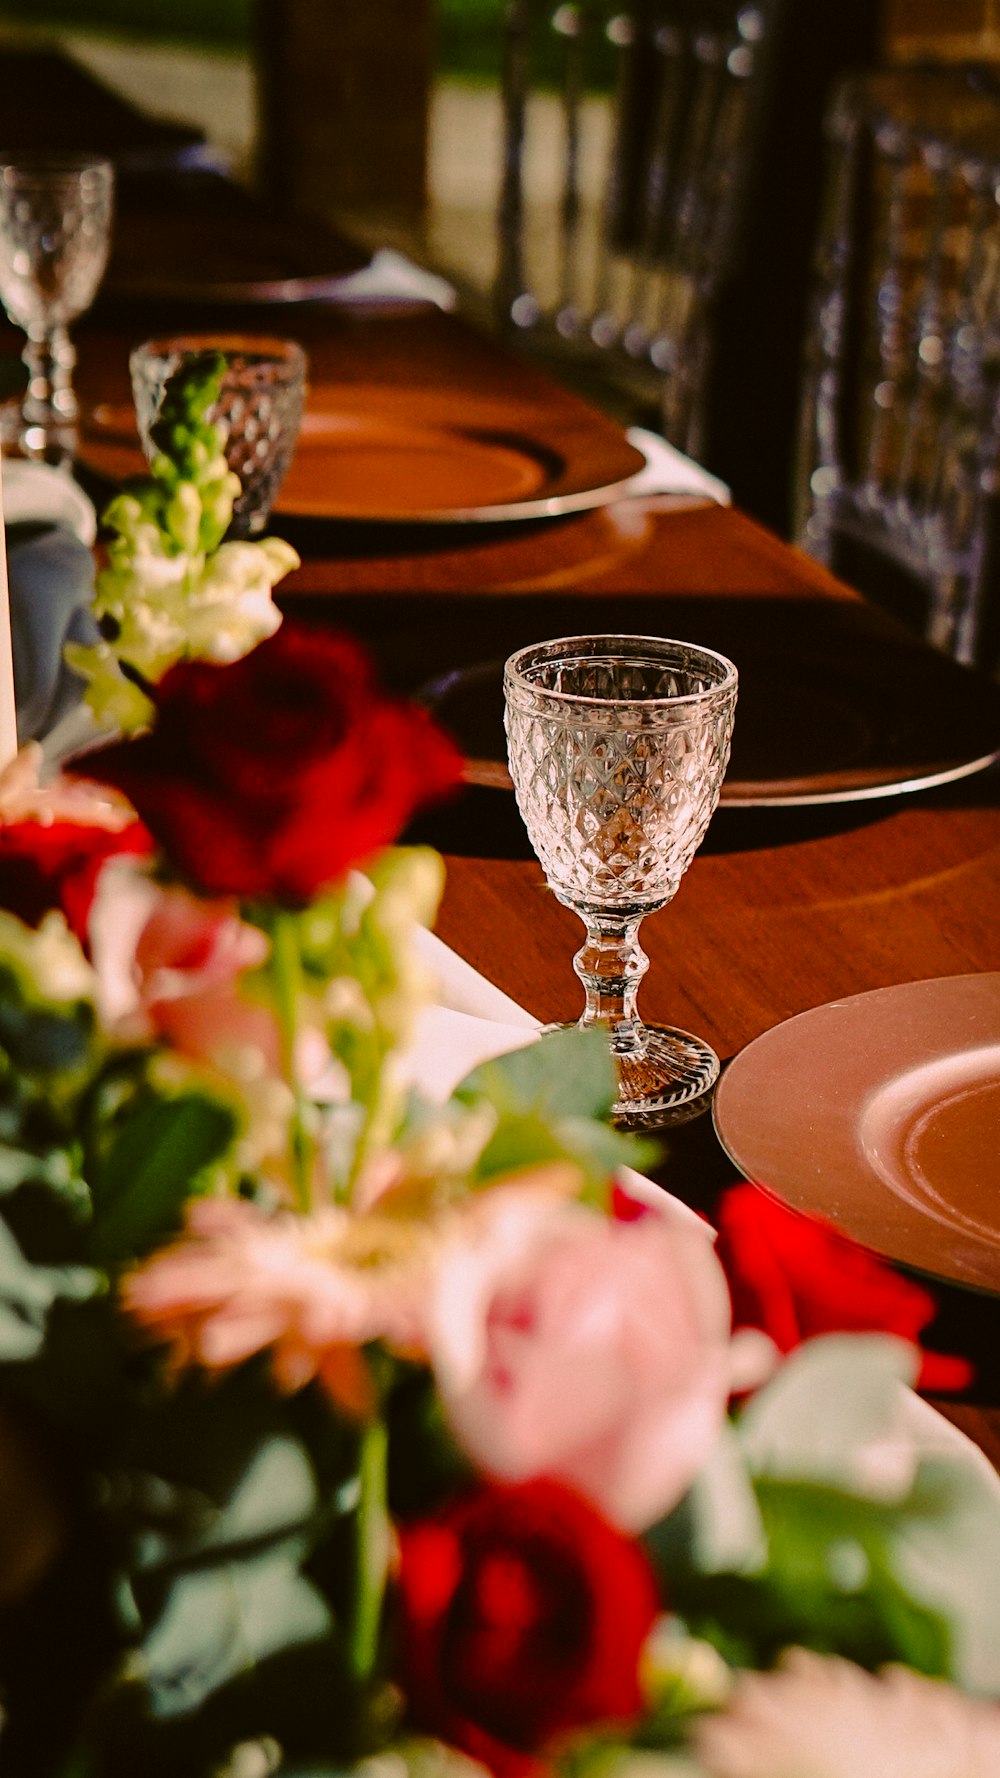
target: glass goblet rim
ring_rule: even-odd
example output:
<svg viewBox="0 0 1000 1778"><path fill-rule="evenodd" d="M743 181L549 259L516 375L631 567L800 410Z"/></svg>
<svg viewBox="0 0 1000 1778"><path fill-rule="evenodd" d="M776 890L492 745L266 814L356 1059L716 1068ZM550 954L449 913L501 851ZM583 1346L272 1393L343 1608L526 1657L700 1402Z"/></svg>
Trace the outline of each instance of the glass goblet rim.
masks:
<svg viewBox="0 0 1000 1778"><path fill-rule="evenodd" d="M552 708L588 706L597 711L624 704L637 712L675 711L684 706L704 706L706 702L736 694L739 673L733 662L716 650L680 639L645 635L596 633L562 637L527 645L509 656L504 667L504 683L507 694L527 700L551 703ZM693 691L644 697L603 696L541 685L526 676L528 665L557 664L563 656L580 663L619 659L627 663L647 660L649 665L669 669L670 665L696 670L695 660L705 661L721 673L716 682Z"/></svg>
<svg viewBox="0 0 1000 1778"><path fill-rule="evenodd" d="M10 174L28 180L33 178L49 180L60 175L70 181L82 173L94 172L109 176L113 182L115 173L114 162L105 154L68 150L5 150L0 147L0 179L6 179Z"/></svg>
<svg viewBox="0 0 1000 1778"><path fill-rule="evenodd" d="M130 353L130 365L134 371L148 363L220 353L235 367L251 369L268 366L286 366L292 376L306 373L308 366L307 354L301 344L288 337L246 333L206 332L198 333L155 336L136 345Z"/></svg>

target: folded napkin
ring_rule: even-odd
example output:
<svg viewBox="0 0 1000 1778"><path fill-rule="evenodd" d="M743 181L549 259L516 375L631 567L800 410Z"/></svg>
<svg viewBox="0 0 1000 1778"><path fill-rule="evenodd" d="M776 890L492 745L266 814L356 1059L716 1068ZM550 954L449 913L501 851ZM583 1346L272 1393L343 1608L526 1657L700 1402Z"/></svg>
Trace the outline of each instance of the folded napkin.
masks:
<svg viewBox="0 0 1000 1778"><path fill-rule="evenodd" d="M98 528L93 503L67 473L40 462L5 457L2 475L18 736L19 742L44 738L81 703L82 681L66 667L62 654L67 640L91 643L98 637L91 611L95 564L91 549Z"/></svg>
<svg viewBox="0 0 1000 1778"><path fill-rule="evenodd" d="M89 610L93 587L94 563L90 549L73 533L61 525L10 526L7 533L8 568L18 740L21 744L30 739L42 739L81 702L82 682L65 664L62 652L67 641L94 643L98 631Z"/></svg>
<svg viewBox="0 0 1000 1778"><path fill-rule="evenodd" d="M20 524L43 523L61 525L73 533L86 545L93 545L97 530L97 518L95 506L70 474L45 463L31 460L5 457L2 470L4 519L8 528Z"/></svg>
<svg viewBox="0 0 1000 1778"><path fill-rule="evenodd" d="M462 1079L478 1065L535 1041L541 1029L539 1022L430 932L419 929L414 948L437 982L437 1002L423 1011L406 1063L405 1081L434 1103L443 1103ZM622 1168L619 1176L631 1195L675 1221L694 1226L713 1239L711 1227L689 1207L632 1169Z"/></svg>
<svg viewBox="0 0 1000 1778"><path fill-rule="evenodd" d="M633 427L626 432L627 441L646 456L646 466L628 481L627 495L686 494L699 499L709 499L717 504L727 505L731 504L731 494L727 485L677 449L659 435L645 428Z"/></svg>
<svg viewBox="0 0 1000 1778"><path fill-rule="evenodd" d="M326 293L328 300L350 302L393 300L427 301L444 310L454 309L457 301L456 291L447 280L422 268L394 249L377 250L368 265L332 281Z"/></svg>

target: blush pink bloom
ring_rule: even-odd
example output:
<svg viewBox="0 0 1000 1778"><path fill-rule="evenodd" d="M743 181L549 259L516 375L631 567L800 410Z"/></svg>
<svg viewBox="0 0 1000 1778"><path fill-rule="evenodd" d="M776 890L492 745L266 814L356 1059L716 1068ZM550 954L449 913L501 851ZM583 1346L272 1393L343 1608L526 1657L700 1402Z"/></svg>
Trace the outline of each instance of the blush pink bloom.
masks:
<svg viewBox="0 0 1000 1778"><path fill-rule="evenodd" d="M840 1778L995 1778L1000 1769L1000 1708L991 1700L968 1696L952 1686L900 1666L888 1667L875 1676L844 1659L795 1648L785 1653L776 1671L741 1673L729 1704L721 1713L703 1716L694 1726L694 1738L705 1778Z"/></svg>
<svg viewBox="0 0 1000 1778"><path fill-rule="evenodd" d="M100 873L89 922L90 944L105 1024L129 1039L158 1038L192 1060L219 1065L235 1049L256 1049L273 1072L278 1066L279 1042L276 1023L269 1009L245 996L239 984L242 974L263 964L269 951L265 935L241 919L233 901L203 901L181 887L161 885L130 859L113 859Z"/></svg>
<svg viewBox="0 0 1000 1778"><path fill-rule="evenodd" d="M369 1375L360 1347L379 1339L405 1354L422 1351L432 1242L424 1227L329 1207L308 1216L267 1215L249 1203L231 1199L201 1199L188 1205L185 1234L129 1274L122 1286L124 1309L155 1339L169 1345L174 1369L197 1365L209 1371L225 1371L266 1350L277 1385L290 1393L317 1379L337 1406L361 1416L375 1405Z"/></svg>
<svg viewBox="0 0 1000 1778"><path fill-rule="evenodd" d="M463 1448L490 1476L512 1482L546 1475L577 1488L622 1530L637 1532L663 1516L683 1495L715 1443L731 1386L730 1312L726 1283L707 1234L651 1214L630 1222L614 1221L584 1206L513 1188L490 1192L462 1221L440 1267L430 1326L432 1360L450 1426Z"/></svg>

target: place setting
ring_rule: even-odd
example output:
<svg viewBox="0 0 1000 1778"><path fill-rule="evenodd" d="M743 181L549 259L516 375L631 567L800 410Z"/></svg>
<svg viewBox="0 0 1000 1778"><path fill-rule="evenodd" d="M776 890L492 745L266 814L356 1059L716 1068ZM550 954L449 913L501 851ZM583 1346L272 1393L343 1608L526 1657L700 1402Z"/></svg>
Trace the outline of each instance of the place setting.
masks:
<svg viewBox="0 0 1000 1778"><path fill-rule="evenodd" d="M600 510L624 500L673 499L680 508L729 499L724 486L654 434L636 427L625 433L607 421L581 431L572 409L549 414L516 397L486 394L470 386L451 393L400 377L400 381L335 382L310 352L310 376L293 452L275 499L276 516L294 527L353 527L506 529ZM132 400L103 397L89 401L81 430L79 457L85 471L113 482L135 472L140 460L141 424L135 413L138 398L134 356ZM187 337L187 349L237 349L233 332ZM255 331L244 330L243 350L267 350Z"/></svg>
<svg viewBox="0 0 1000 1778"><path fill-rule="evenodd" d="M999 1383L990 1334L1000 1289L1000 1229L995 1214L1000 1061L1000 974L990 972L904 982L813 1008L773 1026L723 1062L695 1032L644 1023L636 999L649 964L637 939L641 921L667 906L718 811L731 744L739 730L741 686L733 663L695 644L634 635L585 635L551 640L516 650L504 667L506 745L513 793L549 890L583 921L587 938L573 961L583 1005L575 1028L603 1030L615 1063L618 1092L610 1113L616 1126L654 1136L661 1154L652 1171L661 1188L713 1218L739 1175L785 1209L874 1256L901 1276L929 1282L944 1333L975 1365L980 1399L992 1400ZM482 1061L538 1040L539 1022L452 955L426 951L445 987L445 1008L432 1019L434 1070L456 1046Z"/></svg>
<svg viewBox="0 0 1000 1778"><path fill-rule="evenodd" d="M257 321L306 297L295 339L279 347L287 359L301 354L296 418L285 421L284 464L270 500L283 522L402 527L521 526L654 496L672 498L681 506L729 499L725 486L653 433L635 427L627 434L565 393L544 404L529 371L498 364L494 389L473 388L461 374L461 360L443 380L422 370L426 310L441 312L454 305L450 287L386 248L326 280L207 277L191 292L205 306L230 307L233 323L220 333L181 331L144 342L145 356L211 349L262 359L277 352L273 331ZM2 171L8 223L17 214L21 234L3 222L9 252L0 256L0 294L11 320L28 333L19 445L30 455L69 456L97 492L142 471L148 375L138 346L131 351L128 393L122 391L122 360L104 350L100 317L82 336L82 397L77 395L76 350L67 330L101 297L102 311L125 294L161 313L170 283L157 290L156 256L132 242L135 206L115 209L116 174L111 162L85 156L20 156ZM356 311L367 375L340 380L341 357L323 333L310 352L320 297L326 314ZM180 205L178 214L203 225L218 257L228 209L218 196L228 183L218 175L195 171L181 185L215 194L205 207ZM172 268L204 263L205 254L173 241L154 213L145 220ZM237 236L247 237L248 219L236 206ZM134 267L135 289L122 281L121 263Z"/></svg>

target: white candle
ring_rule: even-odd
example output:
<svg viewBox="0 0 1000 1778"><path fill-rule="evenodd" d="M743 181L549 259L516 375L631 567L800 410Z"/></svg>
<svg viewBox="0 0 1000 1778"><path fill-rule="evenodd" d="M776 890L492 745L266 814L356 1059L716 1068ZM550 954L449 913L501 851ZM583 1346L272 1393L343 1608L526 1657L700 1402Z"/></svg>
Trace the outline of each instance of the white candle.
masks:
<svg viewBox="0 0 1000 1778"><path fill-rule="evenodd" d="M3 517L2 476L0 471L0 770L16 756L18 750L13 665L12 635L10 613L5 526Z"/></svg>

